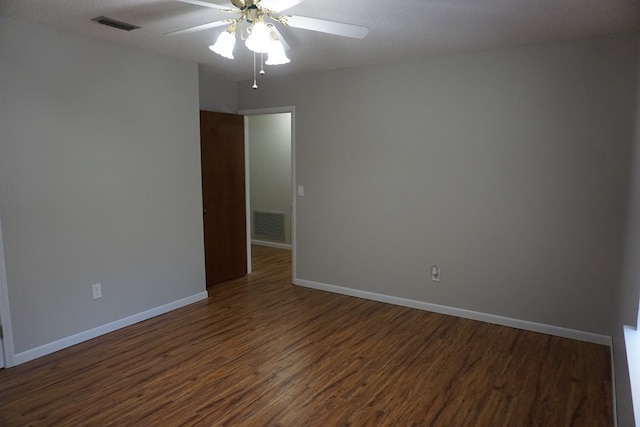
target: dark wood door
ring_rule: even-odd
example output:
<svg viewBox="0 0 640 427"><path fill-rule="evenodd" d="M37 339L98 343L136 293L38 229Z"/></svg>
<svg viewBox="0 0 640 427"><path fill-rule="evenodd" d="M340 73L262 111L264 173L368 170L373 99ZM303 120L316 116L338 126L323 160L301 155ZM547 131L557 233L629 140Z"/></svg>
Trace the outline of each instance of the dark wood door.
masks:
<svg viewBox="0 0 640 427"><path fill-rule="evenodd" d="M245 275L247 270L245 186L244 131L244 118L240 115L200 111L203 210L206 278L207 286L227 280Z"/></svg>

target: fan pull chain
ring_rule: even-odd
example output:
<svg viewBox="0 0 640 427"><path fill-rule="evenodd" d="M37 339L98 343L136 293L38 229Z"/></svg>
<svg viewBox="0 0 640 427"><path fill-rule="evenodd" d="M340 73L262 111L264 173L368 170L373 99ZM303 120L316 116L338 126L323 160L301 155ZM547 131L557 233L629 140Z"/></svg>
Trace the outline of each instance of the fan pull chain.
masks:
<svg viewBox="0 0 640 427"><path fill-rule="evenodd" d="M256 55L254 51L253 54L253 69L254 79L252 88L254 89L254 90L258 88L257 84L256 73Z"/></svg>
<svg viewBox="0 0 640 427"><path fill-rule="evenodd" d="M260 53L261 67L259 74L262 75L266 74L265 73L264 68L264 54L262 53Z"/></svg>

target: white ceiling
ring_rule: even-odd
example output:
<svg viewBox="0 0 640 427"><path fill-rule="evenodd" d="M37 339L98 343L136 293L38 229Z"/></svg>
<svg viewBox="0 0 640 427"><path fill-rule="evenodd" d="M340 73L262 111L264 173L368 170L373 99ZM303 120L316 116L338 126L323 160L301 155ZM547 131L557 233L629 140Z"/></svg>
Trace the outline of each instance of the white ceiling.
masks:
<svg viewBox="0 0 640 427"><path fill-rule="evenodd" d="M640 30L640 0L380 0L358 1L332 0L307 0L287 10L286 14L305 16L366 26L371 30L363 41L293 28L279 29L291 48L288 54L291 64L267 67L268 76L418 59L431 56L561 40L604 34ZM0 4L0 15L41 23L63 31L201 63L208 71L230 80L246 80L252 77L252 58L244 46L238 43L235 49L236 60L229 60L212 53L208 48L225 27L220 27L195 33L166 36L165 33L228 18L225 12L170 0L2 0ZM140 26L138 30L127 32L100 25L90 20L101 15ZM220 4L228 4L223 0L208 0Z"/></svg>

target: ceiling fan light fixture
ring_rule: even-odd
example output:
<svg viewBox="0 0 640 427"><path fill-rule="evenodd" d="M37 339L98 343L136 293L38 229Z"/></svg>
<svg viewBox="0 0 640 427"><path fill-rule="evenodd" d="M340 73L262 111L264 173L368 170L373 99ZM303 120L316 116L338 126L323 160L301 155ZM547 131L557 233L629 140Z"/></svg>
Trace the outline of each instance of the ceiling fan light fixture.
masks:
<svg viewBox="0 0 640 427"><path fill-rule="evenodd" d="M246 47L250 50L257 53L267 53L271 44L272 40L272 35L271 37L272 30L262 21L258 21L253 24L249 30L250 34L245 43Z"/></svg>
<svg viewBox="0 0 640 427"><path fill-rule="evenodd" d="M226 58L230 59L234 59L233 52L234 47L236 39L235 34L235 28L231 29L228 28L220 34L215 44L208 47L212 50L212 51Z"/></svg>
<svg viewBox="0 0 640 427"><path fill-rule="evenodd" d="M286 64L290 62L290 58L287 57L282 42L277 39L272 41L268 54L268 58L265 64L268 65L281 65Z"/></svg>
<svg viewBox="0 0 640 427"><path fill-rule="evenodd" d="M263 64L272 65L286 64L291 62L284 50L290 48L278 30L278 26L296 28L358 39L365 38L369 31L366 27L321 19L290 15L280 15L281 12L302 2L304 0L230 0L233 8L228 6L201 0L175 0L180 2L209 8L238 15L237 18L220 20L168 33L166 34L182 34L205 30L231 24L218 37L215 44L209 46L210 50L228 59L234 59L233 50L238 36L244 42L246 46L253 54L253 67L254 81L253 88L257 90L257 69L256 54L260 55L260 75L264 74ZM268 54L267 61L263 62L265 53ZM264 1L265 7L260 4Z"/></svg>

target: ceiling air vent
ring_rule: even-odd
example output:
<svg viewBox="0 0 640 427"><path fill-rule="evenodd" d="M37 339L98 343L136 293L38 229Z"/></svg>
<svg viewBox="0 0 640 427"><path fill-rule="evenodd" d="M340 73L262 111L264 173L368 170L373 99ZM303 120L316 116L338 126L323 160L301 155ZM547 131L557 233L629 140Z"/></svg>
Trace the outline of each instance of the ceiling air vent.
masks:
<svg viewBox="0 0 640 427"><path fill-rule="evenodd" d="M93 18L92 21L98 22L98 23L122 30L129 31L141 28L140 27L127 23L103 16L98 16L100 17Z"/></svg>

